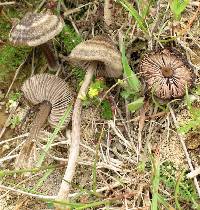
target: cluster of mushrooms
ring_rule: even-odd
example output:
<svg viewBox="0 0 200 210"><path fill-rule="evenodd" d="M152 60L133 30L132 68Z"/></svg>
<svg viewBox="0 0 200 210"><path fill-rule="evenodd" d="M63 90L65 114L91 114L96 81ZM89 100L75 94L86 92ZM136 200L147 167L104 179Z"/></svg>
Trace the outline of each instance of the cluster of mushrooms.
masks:
<svg viewBox="0 0 200 210"><path fill-rule="evenodd" d="M68 57L69 63L80 67L86 70L85 77L77 97L75 101L72 113L72 140L67 167L62 185L64 186L60 195L67 195L69 191L69 184L72 180L79 151L80 133L82 102L81 98L85 96L94 75L96 75L113 78L117 78L121 77L123 73L123 69L121 61L121 54L116 46L108 37L102 36L97 36L89 40L84 41L76 46ZM69 84L57 76L45 73L32 76L25 81L22 87L22 91L26 99L34 105L39 105L39 110L31 126L30 134L27 140L24 144L16 161L16 166L19 168L33 167L32 163L36 161L35 146L35 141L39 131L47 119L52 128L56 126L70 104L73 98ZM139 67L139 72L146 85L146 89L157 97L165 100L177 98L184 96L186 88L191 86L193 81L193 75L190 68L183 62L181 58L168 50L165 49L161 51L147 54L142 58ZM48 13L43 14L32 13L28 12L23 19L12 28L9 39L13 44L30 46L34 47L39 46L43 51L48 63L50 69L59 70L59 62L51 48L51 44L50 40L60 33L64 25L64 21L59 17ZM70 114L64 122L63 128L67 126L71 118ZM31 155L32 160L29 159Z"/></svg>

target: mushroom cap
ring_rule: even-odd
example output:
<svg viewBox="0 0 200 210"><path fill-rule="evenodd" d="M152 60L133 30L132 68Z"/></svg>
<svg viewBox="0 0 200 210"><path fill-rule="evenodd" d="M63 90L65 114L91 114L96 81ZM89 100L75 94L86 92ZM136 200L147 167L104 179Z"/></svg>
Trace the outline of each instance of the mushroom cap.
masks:
<svg viewBox="0 0 200 210"><path fill-rule="evenodd" d="M117 78L121 76L122 74L122 70L121 55L117 48L114 44L110 39L110 38L103 36L95 36L95 37L89 40L83 42L77 45L71 52L71 53L68 58L70 62L84 69L93 62L97 62L97 66L96 73L99 76L112 77Z"/></svg>
<svg viewBox="0 0 200 210"><path fill-rule="evenodd" d="M9 40L14 44L20 45L37 46L47 42L48 41L53 38L61 32L64 26L64 22L61 17L54 15L46 13L45 14L28 12L11 30L9 36Z"/></svg>
<svg viewBox="0 0 200 210"><path fill-rule="evenodd" d="M66 110L66 109L71 102L73 97L72 96L72 92L70 88L66 82L60 78L54 75L48 74L37 74L27 79L23 84L21 89L26 99L34 105L41 103L44 101L46 101L50 102L52 106L48 121L52 127L55 127L58 123L60 119L64 114ZM63 127L67 125L69 122L71 117L71 113L70 113L65 121L63 125Z"/></svg>
<svg viewBox="0 0 200 210"><path fill-rule="evenodd" d="M144 79L146 83L147 89L153 92L158 98L163 99L168 99L179 98L185 95L186 89L186 84L189 88L193 82L194 76L191 70L185 62L178 56L166 49L159 52L150 53L145 55L140 64L140 68L139 68L141 75Z"/></svg>

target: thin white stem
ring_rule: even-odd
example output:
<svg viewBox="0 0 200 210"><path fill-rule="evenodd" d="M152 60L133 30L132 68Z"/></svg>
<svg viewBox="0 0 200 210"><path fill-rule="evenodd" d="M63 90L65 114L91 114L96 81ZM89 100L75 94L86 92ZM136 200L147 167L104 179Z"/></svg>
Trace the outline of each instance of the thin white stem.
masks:
<svg viewBox="0 0 200 210"><path fill-rule="evenodd" d="M3 186L5 185L0 185L0 189L2 190L6 190L18 193L29 196L41 199L54 199L57 197L55 196L49 196L41 195L30 193L17 189L11 187Z"/></svg>
<svg viewBox="0 0 200 210"><path fill-rule="evenodd" d="M27 57L20 65L17 69L15 73L14 77L11 83L5 96L5 98L7 98L14 83L19 73L19 72L25 63L27 59Z"/></svg>
<svg viewBox="0 0 200 210"><path fill-rule="evenodd" d="M70 150L69 154L68 163L62 182L58 193L58 199L67 199L68 197L69 192L71 184L75 171L75 169L77 161L79 155L80 137L81 114L82 108L82 102L81 98L86 95L87 92L93 76L96 69L96 64L92 63L88 68L83 82L81 88L80 88L78 96L75 102L74 108L72 116L72 134Z"/></svg>
<svg viewBox="0 0 200 210"><path fill-rule="evenodd" d="M16 3L15 1L9 1L11 2L6 2L0 3L0 6L12 5Z"/></svg>

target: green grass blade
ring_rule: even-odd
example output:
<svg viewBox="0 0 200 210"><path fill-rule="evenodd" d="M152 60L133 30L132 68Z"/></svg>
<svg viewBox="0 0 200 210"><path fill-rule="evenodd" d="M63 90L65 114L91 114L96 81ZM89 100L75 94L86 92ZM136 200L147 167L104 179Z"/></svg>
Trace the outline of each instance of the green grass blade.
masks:
<svg viewBox="0 0 200 210"><path fill-rule="evenodd" d="M182 210L182 209L179 202L178 198L179 194L179 189L181 181L185 171L182 171L182 172L178 178L178 179L175 186L175 200L176 206L178 210Z"/></svg>
<svg viewBox="0 0 200 210"><path fill-rule="evenodd" d="M41 187L48 178L50 175L54 170L55 169L48 169L44 174L37 182L34 187L29 191L32 193L36 193L36 190Z"/></svg>
<svg viewBox="0 0 200 210"><path fill-rule="evenodd" d="M128 1L124 0L116 0L128 11L129 11L132 16L136 21L138 25L139 28L145 33L147 33L147 28L145 22L144 22L142 17L140 16L138 12Z"/></svg>
<svg viewBox="0 0 200 210"><path fill-rule="evenodd" d="M171 10L174 15L175 19L178 20L181 18L181 14L186 8L189 3L189 0L170 0L170 6Z"/></svg>
<svg viewBox="0 0 200 210"><path fill-rule="evenodd" d="M158 199L159 192L158 194L160 179L160 164L159 155L154 155L154 157L152 157L152 167L153 165L152 171L153 169L152 174L152 197L151 210L158 210L158 201L159 197Z"/></svg>
<svg viewBox="0 0 200 210"><path fill-rule="evenodd" d="M141 89L141 84L135 73L132 71L128 63L127 56L126 58L124 44L122 44L122 63L124 71L124 75L127 80L131 90L135 93L139 93Z"/></svg>

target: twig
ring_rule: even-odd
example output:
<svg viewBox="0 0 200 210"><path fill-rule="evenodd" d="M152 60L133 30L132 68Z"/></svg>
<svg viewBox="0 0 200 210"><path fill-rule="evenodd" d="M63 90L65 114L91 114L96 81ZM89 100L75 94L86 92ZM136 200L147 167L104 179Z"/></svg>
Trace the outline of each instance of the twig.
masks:
<svg viewBox="0 0 200 210"><path fill-rule="evenodd" d="M87 3L76 8L72 9L67 9L63 2L61 2L61 5L64 11L64 12L63 16L66 17L73 14L78 12L81 11L81 7L82 8L89 5L94 4L91 2Z"/></svg>
<svg viewBox="0 0 200 210"><path fill-rule="evenodd" d="M198 167L198 168L191 172L187 174L187 178L191 178L190 179L195 177L199 175L200 173L200 167Z"/></svg>
<svg viewBox="0 0 200 210"><path fill-rule="evenodd" d="M0 6L12 5L16 3L15 1L10 1L12 2L6 2L0 3Z"/></svg>
<svg viewBox="0 0 200 210"><path fill-rule="evenodd" d="M29 133L25 133L25 134L14 137L9 139L3 140L0 142L0 145L7 143L11 141L13 141L21 138L26 137L30 134Z"/></svg>
<svg viewBox="0 0 200 210"><path fill-rule="evenodd" d="M189 154L187 150L187 148L183 139L182 136L177 133L178 139L179 139L181 143L186 157L189 167L192 173L194 170L194 166L193 168L192 162L190 158ZM174 122L176 128L178 127L177 122L173 109L172 109L170 104L168 105L169 107L169 109ZM196 177L194 177L194 183L199 196L200 198L200 188Z"/></svg>
<svg viewBox="0 0 200 210"><path fill-rule="evenodd" d="M6 99L8 95L9 94L12 87L17 77L17 75L18 75L20 70L25 63L27 58L20 64L20 65L17 69L16 71L13 79L11 85L10 85L8 90L5 96Z"/></svg>
<svg viewBox="0 0 200 210"><path fill-rule="evenodd" d="M138 145L137 149L138 147L137 152L137 162L139 162L141 149L142 149L142 131L144 127L145 119L145 111L146 113L144 105L141 109L140 112L139 124L138 133Z"/></svg>
<svg viewBox="0 0 200 210"><path fill-rule="evenodd" d="M50 200L54 199L55 201L56 197L57 196L48 196L35 194L26 192L22 190L16 189L11 187L3 186L5 185L0 185L0 189L3 190L7 190L11 191L25 195L41 199L52 199Z"/></svg>

